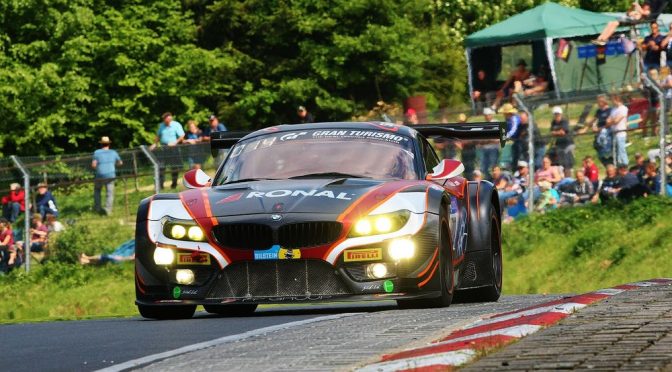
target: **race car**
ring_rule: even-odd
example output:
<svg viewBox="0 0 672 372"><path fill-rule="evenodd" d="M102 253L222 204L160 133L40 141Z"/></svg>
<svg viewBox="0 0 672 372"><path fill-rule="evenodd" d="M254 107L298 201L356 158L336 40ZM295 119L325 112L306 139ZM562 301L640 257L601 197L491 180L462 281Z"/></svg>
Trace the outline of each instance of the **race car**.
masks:
<svg viewBox="0 0 672 372"><path fill-rule="evenodd" d="M198 304L208 312L225 315L239 315L254 312L259 304L337 301L394 300L403 308L450 306L454 294L475 301L497 301L502 289L502 267L500 207L496 188L488 181L470 182L463 177L464 166L459 160L439 159L426 137L439 136L461 140L504 141L504 123L443 124L407 126L381 122L337 122L275 126L249 133L215 132L210 143L214 151L230 149L213 179L201 170L189 170L184 176L185 192L149 196L141 202L137 213L135 275L136 303L142 317L158 319L192 318Z"/></svg>

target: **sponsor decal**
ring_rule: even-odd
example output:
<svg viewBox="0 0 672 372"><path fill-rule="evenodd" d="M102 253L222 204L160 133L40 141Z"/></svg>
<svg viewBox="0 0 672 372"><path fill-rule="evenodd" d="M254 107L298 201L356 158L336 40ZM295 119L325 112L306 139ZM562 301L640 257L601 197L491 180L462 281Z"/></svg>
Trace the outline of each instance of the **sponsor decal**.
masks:
<svg viewBox="0 0 672 372"><path fill-rule="evenodd" d="M254 191L247 194L246 199L255 198L269 198L292 197L304 196L308 197L321 197L333 199L346 200L352 200L352 197L356 195L354 194L342 192L336 194L329 190L320 191L315 189L312 190L276 190L265 192L260 192Z"/></svg>
<svg viewBox="0 0 672 372"><path fill-rule="evenodd" d="M240 192L242 193L238 193L230 195L222 199L215 203L216 204L222 204L226 203L233 202L240 200L244 193Z"/></svg>
<svg viewBox="0 0 672 372"><path fill-rule="evenodd" d="M383 287L385 291L385 292L390 293L394 291L394 284L391 280L387 280L383 283Z"/></svg>
<svg viewBox="0 0 672 372"><path fill-rule="evenodd" d="M354 262L365 261L382 260L382 248L368 248L366 249L358 249L346 250L344 253L344 262Z"/></svg>
<svg viewBox="0 0 672 372"><path fill-rule="evenodd" d="M191 253L177 253L177 265L211 265L210 256L208 253L193 252Z"/></svg>
<svg viewBox="0 0 672 372"><path fill-rule="evenodd" d="M387 133L378 131L360 130L319 130L312 133L312 138L365 138L372 139L399 144L400 143L408 141L406 137L392 133Z"/></svg>
<svg viewBox="0 0 672 372"><path fill-rule="evenodd" d="M301 136L305 135L308 133L306 132L301 132L295 133L297 132L291 132L293 133L288 133L281 136L280 137L280 141L294 140Z"/></svg>
<svg viewBox="0 0 672 372"><path fill-rule="evenodd" d="M172 293L174 299L178 299L182 296L181 295L182 292L180 287L174 287Z"/></svg>
<svg viewBox="0 0 672 372"><path fill-rule="evenodd" d="M198 294L198 290L196 289L183 289L185 290L181 290L181 294L184 295L196 295Z"/></svg>
<svg viewBox="0 0 672 372"><path fill-rule="evenodd" d="M379 284L369 284L362 287L363 292L364 291L372 291L381 289L381 285Z"/></svg>
<svg viewBox="0 0 672 372"><path fill-rule="evenodd" d="M270 249L266 250L254 250L254 260L274 260L299 259L301 256L301 251L298 249L288 249L282 248L278 245L273 245Z"/></svg>
<svg viewBox="0 0 672 372"><path fill-rule="evenodd" d="M392 123L382 122L371 122L372 125L381 129L387 130L395 132L398 131L399 127L398 125Z"/></svg>
<svg viewBox="0 0 672 372"><path fill-rule="evenodd" d="M271 217L271 220L275 221L279 221L282 220L282 215L278 214L273 214L269 217Z"/></svg>

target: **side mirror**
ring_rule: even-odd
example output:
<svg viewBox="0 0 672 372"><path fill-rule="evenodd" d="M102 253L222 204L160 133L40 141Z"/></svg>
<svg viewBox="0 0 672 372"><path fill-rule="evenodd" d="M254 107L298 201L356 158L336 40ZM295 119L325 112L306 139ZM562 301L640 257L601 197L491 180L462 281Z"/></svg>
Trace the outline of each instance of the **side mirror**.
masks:
<svg viewBox="0 0 672 372"><path fill-rule="evenodd" d="M200 169L193 169L186 172L183 177L183 182L184 186L190 189L199 188L210 186L211 182L211 178L204 171Z"/></svg>
<svg viewBox="0 0 672 372"><path fill-rule="evenodd" d="M458 176L464 172L464 165L460 161L452 159L443 159L437 166L433 168L433 173L427 175L426 180L433 181L446 180Z"/></svg>

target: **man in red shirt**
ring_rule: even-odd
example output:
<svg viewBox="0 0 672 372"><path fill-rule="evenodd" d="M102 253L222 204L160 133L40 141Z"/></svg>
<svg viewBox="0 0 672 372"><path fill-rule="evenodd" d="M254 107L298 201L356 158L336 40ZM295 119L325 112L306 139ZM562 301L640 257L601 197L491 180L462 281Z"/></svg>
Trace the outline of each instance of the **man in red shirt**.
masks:
<svg viewBox="0 0 672 372"><path fill-rule="evenodd" d="M2 197L3 213L3 217L11 223L15 222L17 220L20 213L21 212L25 211L25 207L24 202L25 192L18 183L12 183L10 186L10 193L7 195Z"/></svg>
<svg viewBox="0 0 672 372"><path fill-rule="evenodd" d="M597 190L597 186L599 182L599 171L591 156L586 156L583 161L584 169L584 173L586 177L593 184L594 190Z"/></svg>
<svg viewBox="0 0 672 372"><path fill-rule="evenodd" d="M11 224L5 218L0 218L0 272L6 273L15 265L16 259L16 252L14 248L14 243L13 234L11 228Z"/></svg>

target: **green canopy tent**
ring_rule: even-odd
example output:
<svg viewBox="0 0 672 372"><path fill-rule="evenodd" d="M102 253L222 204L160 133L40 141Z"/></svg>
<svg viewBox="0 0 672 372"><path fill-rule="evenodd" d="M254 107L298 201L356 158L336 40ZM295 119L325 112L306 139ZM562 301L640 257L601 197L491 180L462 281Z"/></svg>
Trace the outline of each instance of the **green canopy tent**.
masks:
<svg viewBox="0 0 672 372"><path fill-rule="evenodd" d="M563 94L581 89L584 78L595 85L606 85L624 81L624 66L637 66L639 63L630 63L628 56L620 55L603 61L588 64L588 58L579 59L579 54L575 46L590 44L590 36L598 35L607 23L618 18L612 16L564 6L551 2L547 2L485 29L479 31L468 36L465 41L469 75L470 93L473 89L474 71L484 68L492 68L492 64L497 65L496 69L501 69L501 47L525 44L532 44L533 65L547 64L551 74L551 82L557 99ZM564 42L572 41L572 52L567 59L559 59L554 54L554 48L562 38Z"/></svg>

